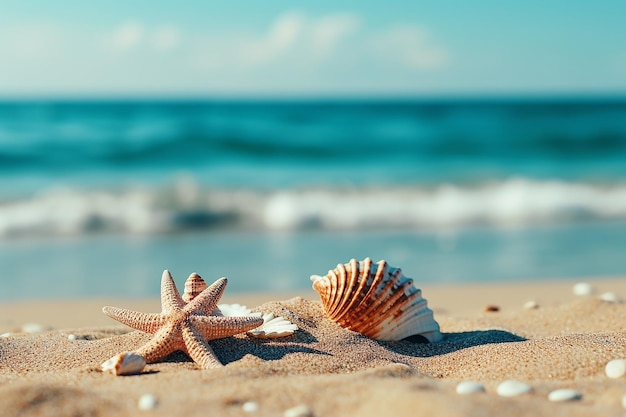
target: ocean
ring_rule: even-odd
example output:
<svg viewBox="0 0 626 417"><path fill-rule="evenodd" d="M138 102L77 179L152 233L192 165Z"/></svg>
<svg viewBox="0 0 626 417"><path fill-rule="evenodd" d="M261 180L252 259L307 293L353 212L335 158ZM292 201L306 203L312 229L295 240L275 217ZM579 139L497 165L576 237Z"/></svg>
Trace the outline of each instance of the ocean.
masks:
<svg viewBox="0 0 626 417"><path fill-rule="evenodd" d="M323 273L352 258L386 259L420 284L483 282L626 276L626 99L523 98L494 99L369 100L127 100L3 101L0 110L0 300L113 296L141 297L158 295L162 269L170 269L180 288L188 274L196 271L208 281L227 275L229 292L283 291L292 293L310 288L309 275Z"/></svg>

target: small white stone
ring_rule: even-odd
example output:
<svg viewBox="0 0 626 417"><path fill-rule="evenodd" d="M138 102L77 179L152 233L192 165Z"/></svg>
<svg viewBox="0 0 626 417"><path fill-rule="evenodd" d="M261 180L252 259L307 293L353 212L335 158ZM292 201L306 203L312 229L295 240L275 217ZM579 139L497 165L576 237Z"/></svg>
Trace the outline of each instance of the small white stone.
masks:
<svg viewBox="0 0 626 417"><path fill-rule="evenodd" d="M158 402L155 396L151 394L144 394L139 398L138 403L138 407L139 409L144 411L153 409L157 406Z"/></svg>
<svg viewBox="0 0 626 417"><path fill-rule="evenodd" d="M626 410L626 393L622 398L622 404L623 408L625 408Z"/></svg>
<svg viewBox="0 0 626 417"><path fill-rule="evenodd" d="M582 394L572 389L558 389L551 392L548 397L549 400L555 402L578 400L582 398Z"/></svg>
<svg viewBox="0 0 626 417"><path fill-rule="evenodd" d="M78 339L78 337L74 334L69 334L68 336L68 340L74 341Z"/></svg>
<svg viewBox="0 0 626 417"><path fill-rule="evenodd" d="M539 307L538 303L532 300L528 301L523 305L524 310L525 309L536 309Z"/></svg>
<svg viewBox="0 0 626 417"><path fill-rule="evenodd" d="M32 333L30 334L36 333L40 333L46 330L46 327L40 324L36 323L26 323L21 328L22 332L27 333Z"/></svg>
<svg viewBox="0 0 626 417"><path fill-rule="evenodd" d="M7 332L6 333L0 334L0 338L7 338L13 335L11 334L13 333Z"/></svg>
<svg viewBox="0 0 626 417"><path fill-rule="evenodd" d="M304 405L300 405L291 408L284 411L283 416L286 417L310 417L314 416L312 411L308 406Z"/></svg>
<svg viewBox="0 0 626 417"><path fill-rule="evenodd" d="M259 408L258 403L257 403L253 401L246 401L242 406L242 410L245 412L249 413L253 413L257 412Z"/></svg>
<svg viewBox="0 0 626 417"><path fill-rule="evenodd" d="M481 392L485 392L485 388L483 384L473 381L465 381L460 383L456 386L456 390L457 394L469 394Z"/></svg>
<svg viewBox="0 0 626 417"><path fill-rule="evenodd" d="M587 296L592 295L595 291L594 287L590 284L585 282L581 282L576 284L575 284L573 288L573 293L578 296Z"/></svg>
<svg viewBox="0 0 626 417"><path fill-rule="evenodd" d="M513 380L507 380L498 385L497 390L498 395L506 397L511 397L520 395L528 393L532 390L531 386L525 383L519 381Z"/></svg>
<svg viewBox="0 0 626 417"><path fill-rule="evenodd" d="M614 359L607 363L605 367L605 372L607 377L615 379L623 377L626 373L626 359Z"/></svg>
<svg viewBox="0 0 626 417"><path fill-rule="evenodd" d="M612 303L619 304L623 302L623 299L613 292L604 292L600 297L601 300L607 302Z"/></svg>

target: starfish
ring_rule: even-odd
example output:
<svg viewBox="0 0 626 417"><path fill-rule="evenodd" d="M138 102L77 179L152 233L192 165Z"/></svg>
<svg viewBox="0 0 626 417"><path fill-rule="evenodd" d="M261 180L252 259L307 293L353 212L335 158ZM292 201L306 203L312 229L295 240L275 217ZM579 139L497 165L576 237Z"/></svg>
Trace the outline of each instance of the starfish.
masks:
<svg viewBox="0 0 626 417"><path fill-rule="evenodd" d="M253 329L264 323L261 317L226 317L213 313L227 285L227 279L222 277L187 303L182 299L169 271L165 270L162 275L161 290L162 313L145 313L114 307L104 307L102 312L110 317L134 329L146 332L154 335L148 343L133 352L144 357L147 363L157 362L177 350L184 351L202 369L218 368L223 366L215 355L208 341L227 337Z"/></svg>

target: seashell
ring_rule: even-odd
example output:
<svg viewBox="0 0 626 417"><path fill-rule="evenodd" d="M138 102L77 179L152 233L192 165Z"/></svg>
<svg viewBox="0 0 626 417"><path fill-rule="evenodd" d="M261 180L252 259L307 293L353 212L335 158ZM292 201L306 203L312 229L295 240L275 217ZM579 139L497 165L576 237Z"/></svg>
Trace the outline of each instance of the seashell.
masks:
<svg viewBox="0 0 626 417"><path fill-rule="evenodd" d="M188 303L192 300L198 295L205 289L207 288L207 285L200 275L194 272L187 279L185 283L184 290L182 297L183 300Z"/></svg>
<svg viewBox="0 0 626 417"><path fill-rule="evenodd" d="M374 264L369 257L360 262L353 259L347 264L339 264L325 276L312 275L313 287L320 295L326 316L343 327L375 339L386 341L400 340L415 335L421 335L433 343L442 339L438 323L434 320L432 311L427 307L427 302L421 295L421 291L413 285L413 280L403 275L401 269L389 266L384 260Z"/></svg>
<svg viewBox="0 0 626 417"><path fill-rule="evenodd" d="M222 314L227 317L238 316L246 316L263 317L264 323L260 326L246 333L252 337L265 339L270 338L278 338L288 336L294 333L298 328L298 327L282 317L275 317L273 313L264 314L257 312L253 312L244 305L238 304L220 304L218 307Z"/></svg>
<svg viewBox="0 0 626 417"><path fill-rule="evenodd" d="M279 338L291 335L298 329L298 327L282 317L275 317L273 313L263 314L264 323L260 326L247 332L247 334L256 338L266 339L273 338Z"/></svg>
<svg viewBox="0 0 626 417"><path fill-rule="evenodd" d="M101 365L102 372L108 372L117 376L124 375L129 375L141 373L146 364L146 360L141 356L131 352L125 352L112 357Z"/></svg>
<svg viewBox="0 0 626 417"><path fill-rule="evenodd" d="M262 314L258 312L254 313L248 308L244 305L238 304L219 304L218 307L222 315L227 317L246 316L250 316L261 317Z"/></svg>
<svg viewBox="0 0 626 417"><path fill-rule="evenodd" d="M523 308L528 310L535 309L539 308L539 304L535 301L533 300L531 300L524 303Z"/></svg>

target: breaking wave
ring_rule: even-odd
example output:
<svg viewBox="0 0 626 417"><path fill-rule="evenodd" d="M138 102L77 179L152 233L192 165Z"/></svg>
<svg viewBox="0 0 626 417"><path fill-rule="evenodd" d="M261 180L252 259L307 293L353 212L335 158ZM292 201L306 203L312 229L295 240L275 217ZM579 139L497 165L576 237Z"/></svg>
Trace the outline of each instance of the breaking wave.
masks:
<svg viewBox="0 0 626 417"><path fill-rule="evenodd" d="M604 184L512 178L475 185L442 184L435 186L408 186L341 188L297 188L266 191L239 188L233 189L203 187L190 179L159 187L130 187L119 190L104 189L50 188L24 198L0 201L0 239L26 236L55 236L111 233L142 235L223 229L258 230L296 230L309 229L332 230L377 229L448 229L479 225L498 227L575 222L590 220L626 220L626 183Z"/></svg>

